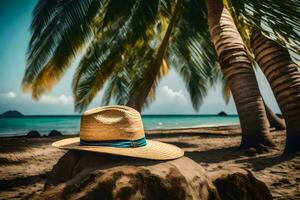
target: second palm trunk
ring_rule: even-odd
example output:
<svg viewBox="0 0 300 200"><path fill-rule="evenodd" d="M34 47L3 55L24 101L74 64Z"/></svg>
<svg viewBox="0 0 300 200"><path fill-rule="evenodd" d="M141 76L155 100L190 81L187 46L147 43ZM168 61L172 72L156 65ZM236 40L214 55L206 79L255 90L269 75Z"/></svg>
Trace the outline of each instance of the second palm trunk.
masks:
<svg viewBox="0 0 300 200"><path fill-rule="evenodd" d="M261 68L269 82L286 122L287 136L285 151L285 153L292 153L300 150L300 73L296 65L292 60L287 50L275 42L271 40L266 37L260 32L255 30L252 34L251 42L251 46L257 62Z"/></svg>
<svg viewBox="0 0 300 200"><path fill-rule="evenodd" d="M269 130L269 126L266 115L265 109L253 68L246 53L242 38L239 33L229 12L220 0L207 0L208 18L208 23L212 40L218 55L220 65L225 78L229 83L230 87L236 106L240 121L242 132L242 139L240 147L243 149L254 147L258 147L260 145L273 146L273 144L268 136Z"/></svg>

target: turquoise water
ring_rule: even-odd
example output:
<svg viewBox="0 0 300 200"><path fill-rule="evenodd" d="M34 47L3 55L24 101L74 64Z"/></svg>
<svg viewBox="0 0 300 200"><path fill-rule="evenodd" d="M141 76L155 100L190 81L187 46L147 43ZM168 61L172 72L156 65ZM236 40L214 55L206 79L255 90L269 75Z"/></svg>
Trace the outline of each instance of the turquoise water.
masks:
<svg viewBox="0 0 300 200"><path fill-rule="evenodd" d="M79 132L80 120L80 116L26 116L28 117L14 118L0 118L0 136L26 135L30 130L36 130L43 134L48 134L52 130L57 130L65 134L76 134ZM223 116L211 115L143 115L143 120L144 128L148 130L151 129L160 129L177 128L188 127L205 126L222 125L239 123L238 116L234 115Z"/></svg>

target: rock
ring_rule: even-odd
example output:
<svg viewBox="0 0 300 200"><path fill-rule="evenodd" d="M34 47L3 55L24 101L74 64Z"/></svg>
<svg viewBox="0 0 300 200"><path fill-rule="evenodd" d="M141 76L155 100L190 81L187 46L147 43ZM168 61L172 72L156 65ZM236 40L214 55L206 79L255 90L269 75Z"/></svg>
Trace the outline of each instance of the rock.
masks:
<svg viewBox="0 0 300 200"><path fill-rule="evenodd" d="M31 130L33 131L28 132L26 136L27 137L33 137L31 138L41 137L40 133L37 131L35 130Z"/></svg>
<svg viewBox="0 0 300 200"><path fill-rule="evenodd" d="M20 117L25 116L23 114L15 110L9 110L11 111L4 112L4 113L0 115L2 117Z"/></svg>
<svg viewBox="0 0 300 200"><path fill-rule="evenodd" d="M251 156L249 157L256 156L257 152L258 151L254 148L252 147L250 148L245 150L244 153L246 156Z"/></svg>
<svg viewBox="0 0 300 200"><path fill-rule="evenodd" d="M62 133L56 130L52 130L49 134L48 136L50 137L61 136L62 136Z"/></svg>
<svg viewBox="0 0 300 200"><path fill-rule="evenodd" d="M227 116L227 114L223 111L220 112L216 115L221 116Z"/></svg>
<svg viewBox="0 0 300 200"><path fill-rule="evenodd" d="M193 200L212 200L219 199L217 191L201 166L187 157L183 157L175 160L167 161L154 161L142 159L123 157L86 152L80 152L68 151L58 162L53 168L45 184L45 191L33 199L80 199L84 197L84 199L146 199L154 200L159 199L182 200L186 199Z"/></svg>
<svg viewBox="0 0 300 200"><path fill-rule="evenodd" d="M260 144L259 143L256 147L252 147L248 149L245 150L244 153L246 156L251 156L249 157L256 156L258 154L266 153L269 152L269 148L267 146Z"/></svg>
<svg viewBox="0 0 300 200"><path fill-rule="evenodd" d="M221 170L209 173L210 177L217 189L221 199L240 200L240 199L255 200L271 200L272 198L271 194L265 183L255 178L251 172L247 170L235 167L228 167Z"/></svg>

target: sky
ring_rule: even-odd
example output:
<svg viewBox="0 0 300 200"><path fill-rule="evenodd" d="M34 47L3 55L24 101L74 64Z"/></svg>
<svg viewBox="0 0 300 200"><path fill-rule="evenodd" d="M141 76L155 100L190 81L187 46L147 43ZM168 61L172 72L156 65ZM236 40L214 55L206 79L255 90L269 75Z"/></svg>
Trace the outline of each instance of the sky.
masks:
<svg viewBox="0 0 300 200"><path fill-rule="evenodd" d="M0 45L1 43L0 53L0 113L10 110L17 110L24 114L31 115L38 115L71 114L75 114L71 86L72 77L76 67L76 62L72 65L63 78L54 88L52 91L46 94L38 101L32 101L30 94L25 94L21 89L21 83L25 68L26 58L26 51L30 37L29 27L31 22L31 13L37 0L0 0ZM215 114L224 111L229 114L236 114L236 109L232 97L227 105L222 96L222 85L218 83L215 87L210 89L206 98L198 111L194 111L190 102L189 95L181 78L177 75L175 71L171 70L159 83L156 96L156 100L147 108L142 112L145 114ZM260 89L263 96L269 107L276 112L280 112L268 83L262 74L260 70L257 70L257 77ZM97 96L91 104L89 108L100 106L102 94L101 90Z"/></svg>

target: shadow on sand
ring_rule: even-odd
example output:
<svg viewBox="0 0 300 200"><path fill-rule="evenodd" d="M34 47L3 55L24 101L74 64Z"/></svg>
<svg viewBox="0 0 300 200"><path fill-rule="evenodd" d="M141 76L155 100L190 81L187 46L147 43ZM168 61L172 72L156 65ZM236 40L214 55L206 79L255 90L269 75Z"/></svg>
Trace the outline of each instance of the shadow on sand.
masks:
<svg viewBox="0 0 300 200"><path fill-rule="evenodd" d="M0 157L0 166L5 165L15 165L20 164L25 162L26 161L20 160L11 160L7 158L4 158Z"/></svg>
<svg viewBox="0 0 300 200"><path fill-rule="evenodd" d="M197 151L185 152L185 156L189 157L190 158L199 163L217 163L232 160L236 163L245 164L249 164L251 167L253 171L259 171L273 166L292 159L296 156L294 155L271 154L266 155L262 155L255 157L248 157L246 156L244 151L240 150L238 146L234 146L236 147L232 147L217 149L213 149L205 151Z"/></svg>
<svg viewBox="0 0 300 200"><path fill-rule="evenodd" d="M290 155L265 155L267 156L253 157L247 158L235 161L238 163L247 163L251 164L253 171L259 171L273 166L281 163L282 162L290 160L294 158L296 156Z"/></svg>
<svg viewBox="0 0 300 200"><path fill-rule="evenodd" d="M40 174L36 175L23 177L19 177L14 179L4 180L5 179L1 180L0 178L0 190L3 191L8 191L13 189L11 188L22 186L34 185L36 183L40 181L44 181L48 175L49 172L47 172Z"/></svg>
<svg viewBox="0 0 300 200"><path fill-rule="evenodd" d="M181 148L196 148L199 146L196 144L194 144L186 142L182 142L168 141L169 144L172 144Z"/></svg>
<svg viewBox="0 0 300 200"><path fill-rule="evenodd" d="M185 156L186 156L192 159L197 162L216 163L229 160L236 159L237 159L243 156L242 152L241 151L240 152L238 147L229 147L227 148L215 149L204 151L197 151L185 152Z"/></svg>

